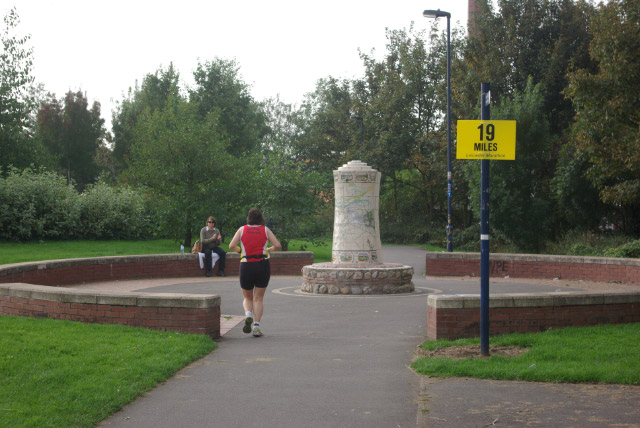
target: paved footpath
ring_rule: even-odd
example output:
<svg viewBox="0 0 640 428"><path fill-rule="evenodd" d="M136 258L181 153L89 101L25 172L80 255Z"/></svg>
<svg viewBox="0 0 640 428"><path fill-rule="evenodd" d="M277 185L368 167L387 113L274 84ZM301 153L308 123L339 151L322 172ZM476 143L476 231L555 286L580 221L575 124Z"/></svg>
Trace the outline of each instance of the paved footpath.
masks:
<svg viewBox="0 0 640 428"><path fill-rule="evenodd" d="M538 383L481 381L469 379L440 379L417 376L408 368L417 346L425 340L426 300L429 293L478 293L479 280L445 280L424 278L424 251L418 248L384 246L385 261L414 265L416 294L400 296L328 296L304 295L299 292L301 277L273 277L266 296L263 323L264 337L256 338L242 333L240 323L243 313L237 277L125 281L112 284L113 288L142 292L214 293L222 296L222 313L229 316L217 350L182 370L173 377L100 424L104 427L171 428L189 427L242 428L334 428L477 427L489 426L600 427L607 426L640 427L640 387L585 385L555 385ZM508 292L554 291L547 285L500 281L492 285L492 293Z"/></svg>

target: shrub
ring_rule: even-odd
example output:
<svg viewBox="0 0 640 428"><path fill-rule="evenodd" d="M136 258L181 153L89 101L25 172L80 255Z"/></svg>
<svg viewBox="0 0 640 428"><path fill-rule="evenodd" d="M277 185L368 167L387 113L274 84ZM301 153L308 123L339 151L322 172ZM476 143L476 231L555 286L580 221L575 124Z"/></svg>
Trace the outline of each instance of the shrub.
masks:
<svg viewBox="0 0 640 428"><path fill-rule="evenodd" d="M150 223L150 216L145 207L144 201L140 195L128 188L116 189L104 183L98 183L88 187L80 197L80 237L91 239L133 239L149 237Z"/></svg>
<svg viewBox="0 0 640 428"><path fill-rule="evenodd" d="M637 258L640 257L640 240L635 240L615 248L611 248L604 251L604 255L607 257Z"/></svg>
<svg viewBox="0 0 640 428"><path fill-rule="evenodd" d="M89 187L80 196L72 185L68 185L65 178L55 173L42 169L38 170L28 169L21 171L12 168L7 173L6 178L0 178L0 240L23 241L42 239L137 239L150 237L151 223L151 216L141 195L128 188L116 189L101 183Z"/></svg>
<svg viewBox="0 0 640 428"><path fill-rule="evenodd" d="M0 239L7 240L22 240L53 238L62 239L74 237L78 218L78 195L73 187L68 185L65 178L54 173L44 170L33 170L29 168L22 171L10 169L6 178L0 180Z"/></svg>

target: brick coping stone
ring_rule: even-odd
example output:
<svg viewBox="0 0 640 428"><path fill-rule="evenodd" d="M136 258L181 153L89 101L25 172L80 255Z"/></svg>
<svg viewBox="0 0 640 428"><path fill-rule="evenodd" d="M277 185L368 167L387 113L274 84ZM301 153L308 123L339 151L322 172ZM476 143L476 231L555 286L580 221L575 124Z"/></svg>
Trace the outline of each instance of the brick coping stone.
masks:
<svg viewBox="0 0 640 428"><path fill-rule="evenodd" d="M193 261L194 267L198 262L198 254L163 254L141 255L111 256L80 258L74 258L54 260L48 260L0 265L0 277L18 273L22 273L36 270L66 268L80 266L108 265L112 264L116 265L134 263L147 263L181 261ZM288 259L313 258L313 253L309 251L288 251L284 252L278 252L271 254L270 259ZM226 260L239 261L240 254L228 251Z"/></svg>
<svg viewBox="0 0 640 428"><path fill-rule="evenodd" d="M635 283L640 285L640 259L630 258L597 257L577 256L523 254L494 253L489 256L489 276L494 277L549 279L560 278L570 280L582 280L606 282ZM427 252L425 259L427 276L477 276L481 274L480 263L481 253L461 253Z"/></svg>
<svg viewBox="0 0 640 428"><path fill-rule="evenodd" d="M495 253L490 253L490 260L513 261L548 262L561 263L596 264L605 265L640 266L640 259L630 258L606 257L584 256L551 255L535 254L496 253ZM426 252L426 259L450 259L473 260L479 260L482 253L470 252Z"/></svg>
<svg viewBox="0 0 640 428"><path fill-rule="evenodd" d="M27 299L48 301L53 302L104 305L173 308L204 309L220 306L221 297L216 295L161 293L120 293L116 292L76 289L19 283L5 283L0 285L0 296L14 297Z"/></svg>
<svg viewBox="0 0 640 428"><path fill-rule="evenodd" d="M640 303L640 292L565 292L496 294L489 297L489 308L512 308L545 307L576 306L619 304ZM476 294L467 295L461 294L453 295L437 294L428 296L427 305L435 309L480 309L480 295Z"/></svg>

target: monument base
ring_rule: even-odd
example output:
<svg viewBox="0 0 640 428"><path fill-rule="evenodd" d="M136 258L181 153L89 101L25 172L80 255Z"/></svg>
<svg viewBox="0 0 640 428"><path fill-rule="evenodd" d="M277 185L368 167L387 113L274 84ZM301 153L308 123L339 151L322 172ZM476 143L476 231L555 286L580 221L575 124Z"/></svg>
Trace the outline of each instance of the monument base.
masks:
<svg viewBox="0 0 640 428"><path fill-rule="evenodd" d="M300 290L310 293L338 295L342 294L347 295L351 294L356 295L410 293L415 289L412 279L414 271L413 267L405 265L390 263L368 264L337 264L327 262L304 266L302 270L303 282Z"/></svg>

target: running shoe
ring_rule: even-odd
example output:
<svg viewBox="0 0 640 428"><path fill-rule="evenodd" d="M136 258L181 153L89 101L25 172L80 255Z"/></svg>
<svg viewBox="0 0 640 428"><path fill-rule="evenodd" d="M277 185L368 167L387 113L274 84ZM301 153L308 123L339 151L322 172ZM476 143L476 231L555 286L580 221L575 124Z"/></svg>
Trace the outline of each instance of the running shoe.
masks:
<svg viewBox="0 0 640 428"><path fill-rule="evenodd" d="M256 325L254 325L252 330L252 334L254 337L258 337L262 336L262 333L260 327Z"/></svg>
<svg viewBox="0 0 640 428"><path fill-rule="evenodd" d="M253 322L253 318L251 317L246 317L243 328L243 332L249 334L247 333L251 333L252 329L251 327Z"/></svg>

